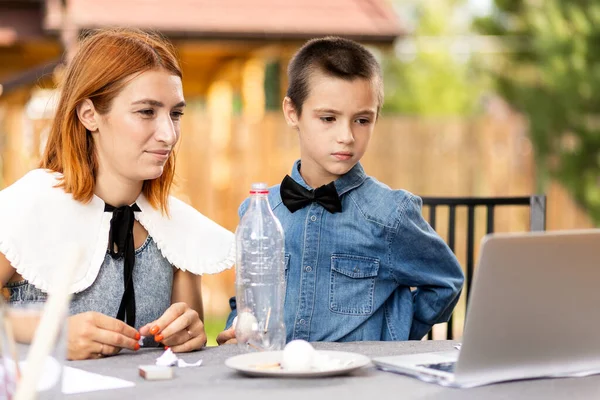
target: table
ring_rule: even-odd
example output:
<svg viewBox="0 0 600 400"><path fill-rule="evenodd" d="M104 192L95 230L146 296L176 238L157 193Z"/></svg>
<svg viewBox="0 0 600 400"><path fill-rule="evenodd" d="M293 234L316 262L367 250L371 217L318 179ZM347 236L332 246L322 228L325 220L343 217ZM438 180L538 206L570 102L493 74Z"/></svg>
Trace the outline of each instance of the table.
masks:
<svg viewBox="0 0 600 400"><path fill-rule="evenodd" d="M600 376L577 378L534 380L504 383L469 389L446 388L397 374L378 370L371 365L346 376L312 379L253 378L242 375L224 365L226 358L243 353L234 345L210 347L198 352L178 355L190 363L202 358L204 363L201 367L176 369L174 379L165 381L146 381L138 375L138 364L152 364L162 351L158 349L142 349L136 353L127 351L116 356L97 360L71 361L67 365L100 374L117 377L135 382L137 386L130 388L95 392L67 396L68 400L85 399L142 399L146 400L235 399L286 400L290 399L313 400L325 399L338 400L363 399L369 400L398 399L483 399L487 400L502 399L600 399ZM412 341L403 342L314 343L316 349L356 352L372 357L388 355L448 350L457 342L449 341Z"/></svg>

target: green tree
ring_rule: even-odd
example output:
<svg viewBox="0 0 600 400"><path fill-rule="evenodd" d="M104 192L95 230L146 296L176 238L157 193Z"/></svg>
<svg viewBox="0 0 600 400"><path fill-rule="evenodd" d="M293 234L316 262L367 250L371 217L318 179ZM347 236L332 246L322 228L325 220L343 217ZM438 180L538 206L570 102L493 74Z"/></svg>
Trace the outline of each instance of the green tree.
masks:
<svg viewBox="0 0 600 400"><path fill-rule="evenodd" d="M544 177L554 177L568 189L579 204L588 211L596 223L600 223L600 5L598 0L495 0L495 10L489 17L477 19L474 23L475 29L485 34L502 35L507 43L512 45L512 50L491 69L499 93L529 118L530 133L535 151L537 167Z"/></svg>
<svg viewBox="0 0 600 400"><path fill-rule="evenodd" d="M416 28L405 39L401 39L397 46L399 50L399 57L387 57L383 62L386 96L383 112L390 112L426 116L469 115L474 111L483 88L480 77L476 75L473 66L473 60L468 49L460 49L456 40L471 28L458 18L465 1L457 0L432 0L410 1L395 2L403 7L401 13L405 19L411 15Z"/></svg>

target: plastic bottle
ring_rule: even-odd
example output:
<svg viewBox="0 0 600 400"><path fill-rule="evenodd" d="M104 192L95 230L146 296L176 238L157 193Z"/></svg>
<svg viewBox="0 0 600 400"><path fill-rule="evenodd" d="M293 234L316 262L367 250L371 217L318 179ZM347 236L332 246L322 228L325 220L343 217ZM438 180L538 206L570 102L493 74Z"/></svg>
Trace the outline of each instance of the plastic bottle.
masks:
<svg viewBox="0 0 600 400"><path fill-rule="evenodd" d="M282 350L285 344L286 334L284 319L285 278L284 261L284 233L280 223L273 213L269 204L267 184L262 183L254 183L250 191L249 205L236 230L236 297L238 314L235 328L238 345L247 350Z"/></svg>

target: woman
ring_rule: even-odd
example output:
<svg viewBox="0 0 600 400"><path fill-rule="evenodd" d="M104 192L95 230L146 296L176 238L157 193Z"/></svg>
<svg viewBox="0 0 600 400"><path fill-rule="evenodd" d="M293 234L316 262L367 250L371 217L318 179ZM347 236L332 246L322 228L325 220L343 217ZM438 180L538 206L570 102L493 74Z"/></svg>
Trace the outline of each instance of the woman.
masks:
<svg viewBox="0 0 600 400"><path fill-rule="evenodd" d="M140 336L145 337L143 345L159 342L177 352L191 351L204 347L206 340L202 318L202 302L198 291L200 274L218 272L233 265L233 234L169 195L175 167L174 147L180 137L180 122L185 106L182 89L181 70L171 45L156 35L134 30L111 29L98 31L84 39L65 73L57 110L40 167L0 193L0 284L8 288L12 304L44 301L54 278L51 272L68 260L67 249L75 243L82 250L81 265L70 279L72 294L68 332L68 359L84 359L116 354L123 348L138 350ZM17 321L17 336L22 340L31 339L33 328Z"/></svg>

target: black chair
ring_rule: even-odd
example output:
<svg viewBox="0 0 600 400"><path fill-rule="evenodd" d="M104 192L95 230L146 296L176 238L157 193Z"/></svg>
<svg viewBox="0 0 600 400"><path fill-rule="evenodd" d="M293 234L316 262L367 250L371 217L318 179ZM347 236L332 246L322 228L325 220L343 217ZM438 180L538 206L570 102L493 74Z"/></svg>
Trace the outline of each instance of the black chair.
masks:
<svg viewBox="0 0 600 400"><path fill-rule="evenodd" d="M435 197L422 197L424 207L429 209L429 222L433 229L436 229L436 219L438 207L448 207L448 228L447 243L452 251L456 253L455 249L456 229L456 211L458 207L467 207L467 214L466 284L465 288L467 305L469 300L470 290L474 271L475 217L475 207L485 207L487 211L486 233L494 233L494 213L497 206L526 206L530 208L530 231L544 231L546 219L546 195L534 195L524 197L453 197L449 198ZM448 321L447 339L453 339L453 317ZM427 339L433 338L431 330Z"/></svg>

